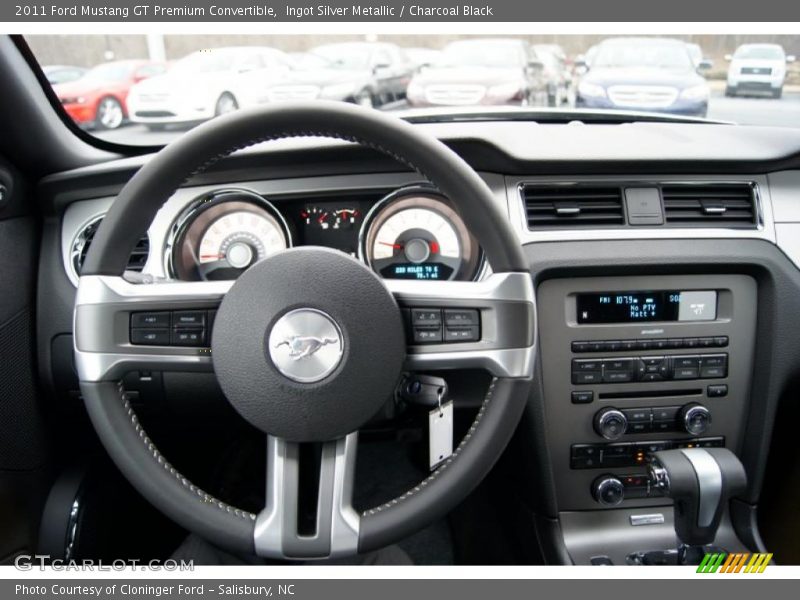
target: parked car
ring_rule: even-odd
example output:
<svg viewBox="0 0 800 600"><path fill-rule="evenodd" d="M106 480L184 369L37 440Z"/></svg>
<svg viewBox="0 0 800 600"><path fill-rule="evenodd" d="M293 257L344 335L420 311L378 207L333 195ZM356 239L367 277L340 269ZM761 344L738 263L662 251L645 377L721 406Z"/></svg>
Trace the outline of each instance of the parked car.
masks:
<svg viewBox="0 0 800 600"><path fill-rule="evenodd" d="M413 64L417 70L435 63L439 61L442 53L441 50L426 48L405 48L404 51L408 58Z"/></svg>
<svg viewBox="0 0 800 600"><path fill-rule="evenodd" d="M44 65L42 70L51 85L71 82L81 78L86 73L88 69L81 67L69 65Z"/></svg>
<svg viewBox="0 0 800 600"><path fill-rule="evenodd" d="M339 72L335 77L340 80L336 95L340 99L354 101L363 106L372 106L376 107L405 98L407 87L411 79L415 66L398 46L389 43L350 42L321 45L311 49L312 54L325 58L330 62L329 70Z"/></svg>
<svg viewBox="0 0 800 600"><path fill-rule="evenodd" d="M546 94L546 83L544 77L544 66L531 46L524 41L512 39L478 39L453 42L446 46L439 61L414 76L409 86L407 95L409 104L416 107L443 105L458 106L491 105L525 105L544 102Z"/></svg>
<svg viewBox="0 0 800 600"><path fill-rule="evenodd" d="M268 101L291 101L320 99L350 102L364 106L373 107L400 97L398 92L386 90L382 92L378 91L379 87L374 83L374 73L363 69L342 68L341 64L332 61L320 54L311 53L297 53L290 55L291 67L270 81L266 86L264 94Z"/></svg>
<svg viewBox="0 0 800 600"><path fill-rule="evenodd" d="M553 44L533 45L534 52L543 65L543 75L545 82L548 106L558 107L568 101L572 80L572 76L567 67L566 57L561 47Z"/></svg>
<svg viewBox="0 0 800 600"><path fill-rule="evenodd" d="M754 93L767 93L776 98L781 98L786 75L786 65L796 60L793 55L786 55L783 48L776 44L744 44L739 46L733 56L725 56L730 62L728 70L726 90L726 96L735 96L739 94Z"/></svg>
<svg viewBox="0 0 800 600"><path fill-rule="evenodd" d="M576 93L576 106L593 109L617 109L667 113L703 117L708 113L709 88L705 78L701 76L691 58L684 42L662 38L618 38L604 41L599 45L586 74L582 78Z"/></svg>
<svg viewBox="0 0 800 600"><path fill-rule="evenodd" d="M80 78L70 82L55 84L53 88L68 115L80 126L101 129L115 129L121 126L129 115L127 100L131 89L136 83L163 72L167 67L162 63L140 60L124 60L104 63L89 70Z"/></svg>
<svg viewBox="0 0 800 600"><path fill-rule="evenodd" d="M129 101L131 121L142 124L153 130L159 130L170 124L194 124L243 107L256 105L268 101L266 90L271 80L284 76L291 68L291 60L284 52L266 47L229 47L195 52L175 62L171 69L162 75L143 81L131 90Z"/></svg>

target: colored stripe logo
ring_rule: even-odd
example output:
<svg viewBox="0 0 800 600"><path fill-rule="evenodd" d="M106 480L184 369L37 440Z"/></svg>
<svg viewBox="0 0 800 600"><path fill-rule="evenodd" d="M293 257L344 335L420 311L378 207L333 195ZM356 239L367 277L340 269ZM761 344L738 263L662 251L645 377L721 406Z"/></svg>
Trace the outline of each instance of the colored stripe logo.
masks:
<svg viewBox="0 0 800 600"><path fill-rule="evenodd" d="M773 557L773 553L734 553L730 554L724 553L710 553L705 555L696 572L701 573L763 573Z"/></svg>

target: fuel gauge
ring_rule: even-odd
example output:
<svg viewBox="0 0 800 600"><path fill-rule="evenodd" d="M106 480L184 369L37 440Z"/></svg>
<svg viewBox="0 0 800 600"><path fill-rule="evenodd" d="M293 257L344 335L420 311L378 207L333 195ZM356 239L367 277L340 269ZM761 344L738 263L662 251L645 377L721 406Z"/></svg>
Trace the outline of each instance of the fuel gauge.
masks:
<svg viewBox="0 0 800 600"><path fill-rule="evenodd" d="M310 206L305 208L301 212L301 217L306 226L326 230L330 228L334 219L329 211L319 206Z"/></svg>

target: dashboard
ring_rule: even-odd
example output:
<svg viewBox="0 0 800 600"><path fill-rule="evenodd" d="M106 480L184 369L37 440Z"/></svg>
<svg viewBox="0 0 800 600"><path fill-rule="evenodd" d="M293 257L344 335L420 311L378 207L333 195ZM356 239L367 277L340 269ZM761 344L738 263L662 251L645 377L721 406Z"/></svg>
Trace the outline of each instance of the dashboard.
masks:
<svg viewBox="0 0 800 600"><path fill-rule="evenodd" d="M520 426L529 451L518 455L521 487L532 487L530 505L558 525L551 538L566 554L555 560L587 563L602 549L617 565L645 537L670 545L674 536L667 501L642 486L642 457L654 449L722 445L740 454L752 481L748 499L755 506L769 450L769 430L781 392L779 381L796 371L800 353L791 317L800 309L800 170L781 154L791 148L783 133L720 127L561 127L549 130L548 145L523 143L544 129L509 123L466 124L463 139L451 142L479 171L528 256L537 298L537 365L529 421ZM190 182L165 203L131 257L130 274L145 281L234 279L255 262L288 247L321 245L353 255L384 278L480 280L492 269L451 203L416 173L394 168L340 144L314 141L313 148L283 144L273 151L259 149L230 158L220 171ZM51 179L41 192L52 197L56 208L44 231L40 296L47 296L50 312L40 325L40 359L54 389L75 391L74 373L70 373L72 304L81 263L96 228L121 186L146 157ZM184 383L176 374L136 373L125 385L144 399L172 394ZM747 538L748 506L727 517L720 532L731 549ZM294 171L297 151L312 152L313 161ZM474 391L462 387L460 401L477 405ZM480 148L469 143L469 136L481 139Z"/></svg>

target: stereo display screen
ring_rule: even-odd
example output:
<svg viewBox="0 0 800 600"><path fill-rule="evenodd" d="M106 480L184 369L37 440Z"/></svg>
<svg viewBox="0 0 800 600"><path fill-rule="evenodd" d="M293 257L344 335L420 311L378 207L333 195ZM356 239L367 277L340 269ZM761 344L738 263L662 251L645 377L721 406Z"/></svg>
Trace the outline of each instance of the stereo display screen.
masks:
<svg viewBox="0 0 800 600"><path fill-rule="evenodd" d="M714 291L688 291L660 290L658 291L635 291L584 293L577 295L577 323L582 324L598 324L673 321L711 321L716 319L718 293Z"/></svg>

